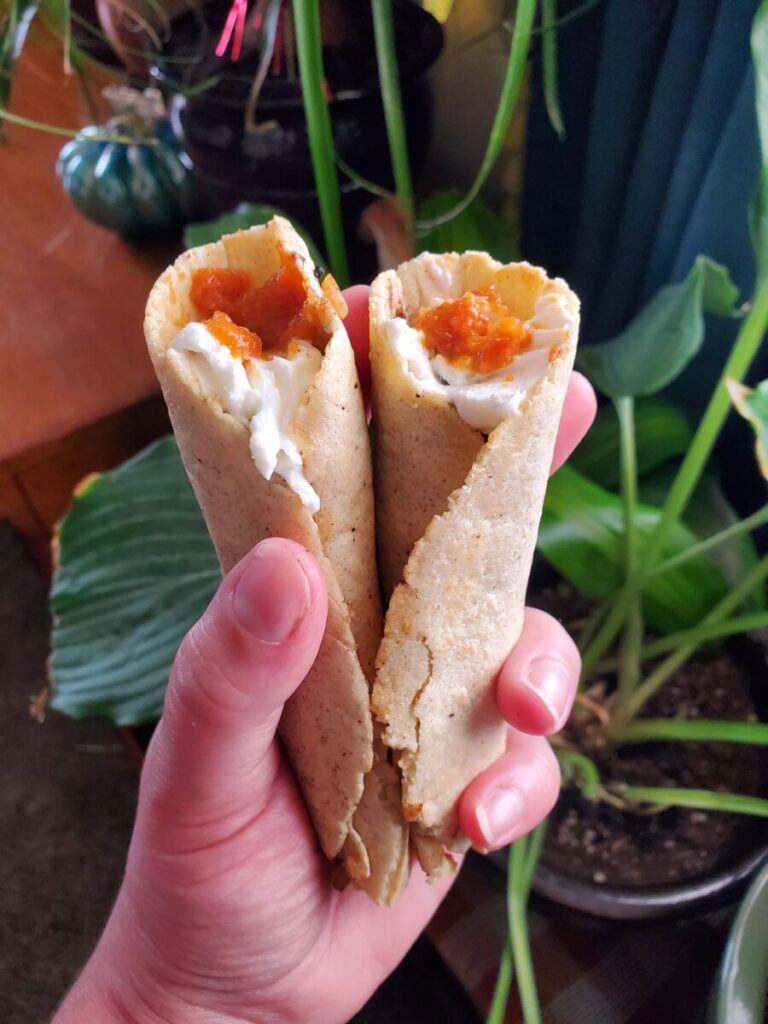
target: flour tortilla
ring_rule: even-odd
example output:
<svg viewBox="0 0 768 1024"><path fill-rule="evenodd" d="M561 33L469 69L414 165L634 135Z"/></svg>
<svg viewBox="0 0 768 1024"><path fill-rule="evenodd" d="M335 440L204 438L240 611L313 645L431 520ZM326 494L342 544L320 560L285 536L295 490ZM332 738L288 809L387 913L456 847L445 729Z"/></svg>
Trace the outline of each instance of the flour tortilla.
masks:
<svg viewBox="0 0 768 1024"><path fill-rule="evenodd" d="M362 878L371 875L366 847L352 821L362 795L364 774L372 767L373 737L368 688L382 628L375 558L370 448L364 409L351 346L341 320L324 299L326 326L332 332L319 370L291 426L303 460L305 476L320 497L320 510L313 518L277 473L267 482L256 469L250 454L248 429L224 411L214 397L204 392L196 375L184 363L167 358L167 349L185 324L201 317L188 296L194 270L207 267L245 270L257 286L280 268L280 250L296 253L308 287L321 294L305 244L285 219L275 218L267 224L224 237L221 241L185 252L160 278L149 296L145 322L147 344L163 391L185 466L225 573L266 536L286 537L300 543L316 557L324 570L329 596L328 623L318 657L304 682L287 704L279 726L282 739L304 795L323 850L330 859L342 856L349 876Z"/></svg>
<svg viewBox="0 0 768 1024"><path fill-rule="evenodd" d="M383 740L392 749L403 780L403 816L411 822L411 840L424 869L435 878L451 866L443 848L460 852L469 845L458 824L457 800L468 783L497 759L505 750L506 728L495 707L493 685L500 666L520 635L526 590L557 427L576 348L576 329L562 346L541 381L527 394L517 415L503 421L488 437L466 424L446 398L421 393L387 345L381 323L398 315L410 319L434 297L457 298L468 290L494 286L513 314L525 320L533 315L536 298L544 291L558 291L576 316L579 302L564 283L525 263L503 266L481 253L423 255L377 277L370 296L371 347L376 456L375 475L379 564L386 591L392 591L377 661L372 708L384 727Z"/></svg>

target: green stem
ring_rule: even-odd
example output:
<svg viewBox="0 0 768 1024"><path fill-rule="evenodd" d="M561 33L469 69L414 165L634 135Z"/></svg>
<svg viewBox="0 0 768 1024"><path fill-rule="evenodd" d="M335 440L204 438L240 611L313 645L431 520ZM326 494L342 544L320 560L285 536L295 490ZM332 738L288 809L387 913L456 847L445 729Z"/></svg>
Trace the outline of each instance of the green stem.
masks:
<svg viewBox="0 0 768 1024"><path fill-rule="evenodd" d="M349 275L342 223L339 186L334 157L334 147L330 114L326 97L322 52L322 42L318 0L293 0L293 15L297 53L313 170L324 233L326 251L332 272L340 287L346 287L349 282Z"/></svg>
<svg viewBox="0 0 768 1024"><path fill-rule="evenodd" d="M583 753L573 750L557 748L555 752L561 767L564 782L572 782L579 787L587 799L593 799L600 788L601 782L598 769L594 762Z"/></svg>
<svg viewBox="0 0 768 1024"><path fill-rule="evenodd" d="M701 623L692 628L662 637L649 643L643 648L642 657L648 659L671 651L680 646L692 643L699 645L708 641L722 639L734 635L761 629L768 628L768 612L763 611L730 619L707 623Z"/></svg>
<svg viewBox="0 0 768 1024"><path fill-rule="evenodd" d="M712 720L682 720L670 719L648 720L644 719L635 721L616 731L608 730L611 740L617 743L631 743L665 741L711 742L729 742L756 745L768 745L768 724L756 722L739 722Z"/></svg>
<svg viewBox="0 0 768 1024"><path fill-rule="evenodd" d="M545 104L550 123L560 139L565 138L565 133L558 92L557 39L557 12L556 8L557 0L541 0L542 66L542 75Z"/></svg>
<svg viewBox="0 0 768 1024"><path fill-rule="evenodd" d="M483 160L473 183L464 198L454 207L440 216L427 221L417 221L416 227L419 234L424 234L455 218L477 197L503 148L522 87L530 44L537 0L518 0L508 62L500 97Z"/></svg>
<svg viewBox="0 0 768 1024"><path fill-rule="evenodd" d="M10 112L4 109L0 109L0 119L25 127L30 128L47 133L69 138L78 138L79 131L36 121ZM114 135L106 133L89 135L89 141L100 141L128 145L135 143L135 139L119 134ZM156 144L152 139L145 144Z"/></svg>
<svg viewBox="0 0 768 1024"><path fill-rule="evenodd" d="M547 819L545 819L528 835L528 843L527 856L524 868L524 882L527 893L530 890L538 863L547 827Z"/></svg>
<svg viewBox="0 0 768 1024"><path fill-rule="evenodd" d="M682 644L667 657L646 679L636 690L629 701L626 709L628 718L634 717L644 705L674 673L696 650L703 642L700 637ZM739 608L749 595L768 578L768 556L753 568L736 587L709 612L702 621L701 626L723 622L734 611ZM617 721L617 727L623 727L626 719Z"/></svg>
<svg viewBox="0 0 768 1024"><path fill-rule="evenodd" d="M637 502L637 464L634 401L632 397L627 396L618 399L615 404L619 424L620 446L620 469L625 551L625 571L627 580L633 578L637 564L637 541L636 524ZM619 707L626 704L640 677L640 653L643 636L643 627L640 595L636 596L630 608L619 649L617 698Z"/></svg>
<svg viewBox="0 0 768 1024"><path fill-rule="evenodd" d="M726 528L670 558L654 566L646 575L646 579L662 574L684 563L689 560L697 557L732 539L768 523L768 503L750 516Z"/></svg>
<svg viewBox="0 0 768 1024"><path fill-rule="evenodd" d="M392 8L392 0L371 0L372 6L375 45L386 127L396 193L406 220L410 225L413 211L413 194L395 44Z"/></svg>
<svg viewBox="0 0 768 1024"><path fill-rule="evenodd" d="M670 529L680 518L699 480L725 420L731 408L731 403L725 382L728 377L740 382L756 355L768 325L768 280L759 286L749 313L743 322L717 385L669 491L660 518L644 555L644 562L649 569L656 563Z"/></svg>
<svg viewBox="0 0 768 1024"><path fill-rule="evenodd" d="M626 581L602 626L583 654L583 677L587 675L612 644L625 622L633 601L656 563L669 530L679 518L700 478L702 472L730 408L730 400L725 384L727 377L741 382L759 347L768 324L768 279L760 284L749 314L743 322L719 381L676 476L663 507L661 516L634 576Z"/></svg>
<svg viewBox="0 0 768 1024"><path fill-rule="evenodd" d="M541 1024L541 1015L532 962L529 935L527 924L527 899L528 893L525 885L527 853L527 845L519 840L512 844L510 852L509 873L507 895L507 907L511 946L520 999L522 1007L524 1024Z"/></svg>
<svg viewBox="0 0 768 1024"><path fill-rule="evenodd" d="M514 967L511 943L508 936L506 936L498 971L492 999L488 1014L486 1018L486 1024L504 1024L512 979L514 974ZM508 879L512 870L508 869Z"/></svg>
<svg viewBox="0 0 768 1024"><path fill-rule="evenodd" d="M624 799L664 806L674 806L711 811L722 811L762 817L768 817L768 800L752 796L695 789L679 789L675 787L654 787L623 786L615 788Z"/></svg>

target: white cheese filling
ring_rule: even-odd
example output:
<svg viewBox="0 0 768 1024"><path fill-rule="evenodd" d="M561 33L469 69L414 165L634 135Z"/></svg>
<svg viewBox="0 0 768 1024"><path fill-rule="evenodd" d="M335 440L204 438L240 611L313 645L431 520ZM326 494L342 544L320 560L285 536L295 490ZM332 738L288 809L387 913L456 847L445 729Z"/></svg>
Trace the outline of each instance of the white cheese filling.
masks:
<svg viewBox="0 0 768 1024"><path fill-rule="evenodd" d="M441 395L453 404L461 417L471 426L489 434L501 421L515 415L528 392L544 377L550 362L550 353L553 348L568 341L577 325L576 315L569 307L565 296L558 291L543 292L537 299L533 316L523 323L532 330L532 346L507 365L485 374L453 365L442 356L429 350L423 343L423 332L409 325L402 316L382 322L382 327L387 341L403 369L421 393ZM429 306L441 305L445 298L430 300Z"/></svg>
<svg viewBox="0 0 768 1024"><path fill-rule="evenodd" d="M170 345L168 355L170 359L179 361L195 373L204 391L216 398L223 410L245 425L250 430L250 451L257 469L268 481L276 471L297 495L312 516L320 509L320 498L305 477L301 454L291 436L290 428L303 396L319 370L322 358L320 351L308 342L295 342L296 351L290 356L272 356L266 359L249 359L244 362L214 337L203 323L192 322L185 326Z"/></svg>

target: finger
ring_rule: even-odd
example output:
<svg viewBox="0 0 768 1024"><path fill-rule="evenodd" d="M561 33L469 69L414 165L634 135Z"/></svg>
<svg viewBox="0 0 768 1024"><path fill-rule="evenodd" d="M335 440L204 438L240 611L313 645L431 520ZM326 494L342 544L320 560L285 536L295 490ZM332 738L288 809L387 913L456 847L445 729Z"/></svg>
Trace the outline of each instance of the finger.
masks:
<svg viewBox="0 0 768 1024"><path fill-rule="evenodd" d="M369 325L368 302L369 287L364 285L355 285L344 290L343 295L348 307L348 314L344 321L355 355L356 363L364 399L367 406L370 399L371 377L369 354Z"/></svg>
<svg viewBox="0 0 768 1024"><path fill-rule="evenodd" d="M566 461L587 433L594 419L597 406L595 393L590 383L581 373L574 371L571 375L561 415L550 472L554 472Z"/></svg>
<svg viewBox="0 0 768 1024"><path fill-rule="evenodd" d="M459 819L461 827L474 844L484 848L495 848L505 845L530 832L549 812L555 804L560 789L560 772L558 762L546 739L510 731L510 747L504 755L471 783L463 793L459 803Z"/></svg>
<svg viewBox="0 0 768 1024"><path fill-rule="evenodd" d="M525 613L523 629L520 638L500 670L496 684L496 700L499 711L509 724L526 733L544 735L558 731L566 721L572 705L581 669L581 659L575 643L560 623L548 614L537 609L528 608Z"/></svg>
<svg viewBox="0 0 768 1024"><path fill-rule="evenodd" d="M183 640L171 673L163 715L149 750L145 770L146 788L151 787L155 809L180 819L204 820L210 814L231 817L241 810L253 816L265 800L280 761L273 740L283 706L302 681L316 657L326 622L327 599L323 575L317 563L299 544L273 537L257 545L226 577L205 613Z"/></svg>

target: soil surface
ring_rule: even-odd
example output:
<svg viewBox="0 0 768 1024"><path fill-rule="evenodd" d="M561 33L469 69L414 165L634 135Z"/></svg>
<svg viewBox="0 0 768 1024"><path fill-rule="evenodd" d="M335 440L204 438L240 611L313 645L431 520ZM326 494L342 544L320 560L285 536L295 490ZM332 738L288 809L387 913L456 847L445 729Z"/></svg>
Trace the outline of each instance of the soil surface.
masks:
<svg viewBox="0 0 768 1024"><path fill-rule="evenodd" d="M627 813L606 803L587 801L575 787L566 788L550 819L543 857L547 866L568 875L600 884L634 886L668 884L699 878L731 863L761 840L768 844L768 821L725 813L672 808L657 814ZM669 785L768 796L768 753L767 749L727 743L643 743L591 754L603 780L649 786ZM726 650L692 660L649 702L647 717L717 718L731 720L755 719L755 708L750 696L751 672ZM583 609L562 585L543 591L536 603L567 621L583 616Z"/></svg>

